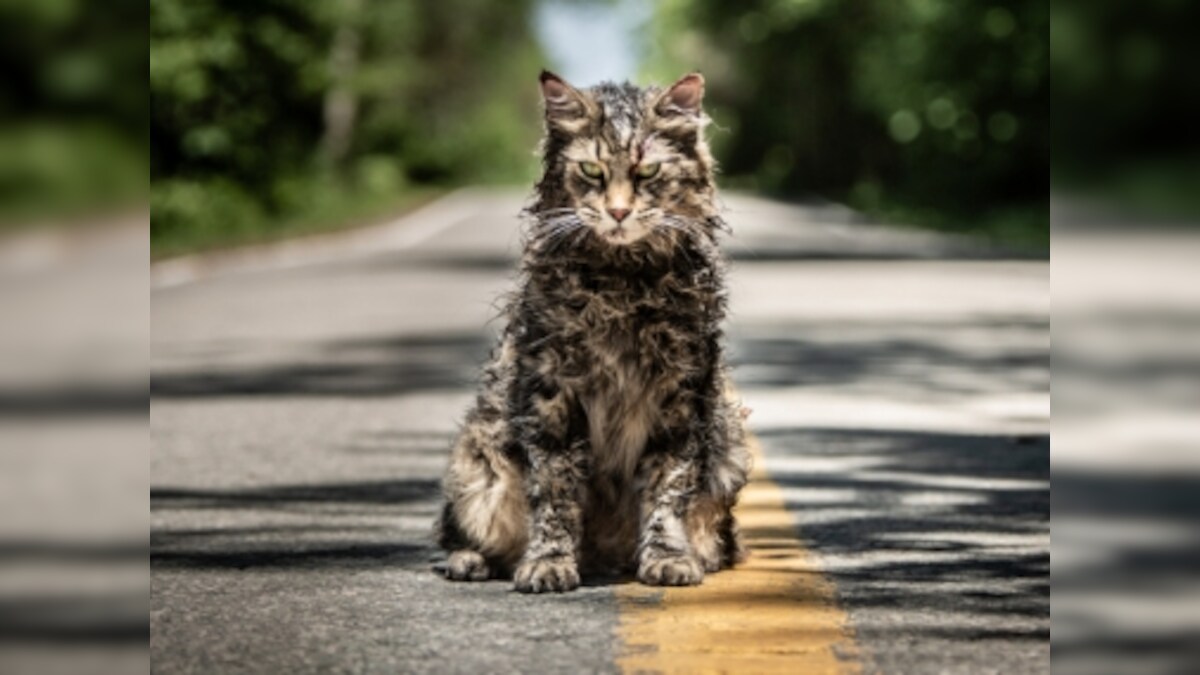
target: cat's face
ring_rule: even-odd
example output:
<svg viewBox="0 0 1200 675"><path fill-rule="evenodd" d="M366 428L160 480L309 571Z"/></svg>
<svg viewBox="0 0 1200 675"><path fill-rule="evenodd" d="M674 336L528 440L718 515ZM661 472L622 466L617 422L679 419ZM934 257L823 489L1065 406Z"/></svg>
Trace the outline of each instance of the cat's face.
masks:
<svg viewBox="0 0 1200 675"><path fill-rule="evenodd" d="M606 83L584 90L575 89L553 74L543 72L541 79L548 134L544 145L546 173L539 187L543 193L541 207L549 215L569 214L591 230L597 238L614 246L627 246L658 231L705 219L713 211L712 160L701 132L707 120L701 109L705 80L698 74L687 75L667 90Z"/></svg>

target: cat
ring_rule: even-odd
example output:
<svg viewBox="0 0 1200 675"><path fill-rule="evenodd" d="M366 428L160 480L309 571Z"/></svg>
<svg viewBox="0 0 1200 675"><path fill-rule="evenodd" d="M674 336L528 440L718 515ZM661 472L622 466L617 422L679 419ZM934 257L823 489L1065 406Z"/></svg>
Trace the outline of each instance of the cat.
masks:
<svg viewBox="0 0 1200 675"><path fill-rule="evenodd" d="M715 202L714 162L704 136L703 77L692 73L665 89L607 82L580 90L545 70L539 77L544 105L543 174L526 209L527 226L517 288L502 311L506 324L456 442L443 485L445 501L434 533L449 555L444 575L459 582L511 576L518 592L563 592L578 587L582 573L630 572L649 585L696 585L709 573L738 563L745 553L732 509L750 471L740 407L729 395L721 326L726 306L723 258L717 244L717 231L726 229Z"/></svg>

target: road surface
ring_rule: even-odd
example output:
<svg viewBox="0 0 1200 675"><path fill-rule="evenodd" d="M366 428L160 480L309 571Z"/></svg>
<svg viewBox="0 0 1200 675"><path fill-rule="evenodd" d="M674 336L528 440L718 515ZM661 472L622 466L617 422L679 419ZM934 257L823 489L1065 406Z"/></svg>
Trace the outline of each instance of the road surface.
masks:
<svg viewBox="0 0 1200 675"><path fill-rule="evenodd" d="M520 193L461 191L398 221L375 228L237 255L167 263L153 271L151 390L151 656L156 673L609 672L707 668L749 671L929 673L1030 673L1049 669L1049 266L1043 261L1006 259L959 240L868 225L839 208L793 206L742 196L728 197L732 294L729 333L737 386L748 407L762 460L747 513L755 522L756 553L749 568L715 575L700 589L650 590L620 579L601 579L563 596L523 596L507 583L451 584L430 571L440 558L428 536L447 450L496 326L494 301L511 283Z"/></svg>

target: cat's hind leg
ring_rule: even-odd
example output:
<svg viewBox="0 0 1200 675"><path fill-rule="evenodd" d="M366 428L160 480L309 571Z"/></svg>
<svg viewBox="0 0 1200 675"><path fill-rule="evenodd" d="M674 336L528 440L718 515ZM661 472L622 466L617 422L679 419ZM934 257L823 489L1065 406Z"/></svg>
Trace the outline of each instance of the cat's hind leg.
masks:
<svg viewBox="0 0 1200 675"><path fill-rule="evenodd" d="M460 549L451 553L448 559L445 572L446 579L457 581L484 581L490 579L492 574L491 566L483 555L476 551L468 549Z"/></svg>
<svg viewBox="0 0 1200 675"><path fill-rule="evenodd" d="M453 451L444 483L445 503L435 532L439 545L450 554L445 571L447 578L458 581L476 581L508 575L524 553L528 542L528 510L521 471L503 452L504 438L498 433L496 424L485 424L478 420L469 420Z"/></svg>
<svg viewBox="0 0 1200 675"><path fill-rule="evenodd" d="M458 525L454 505L451 501L447 501L435 527L435 535L440 546L450 554L444 567L437 567L447 579L454 581L483 581L493 577L493 567L483 554L473 548L471 543Z"/></svg>

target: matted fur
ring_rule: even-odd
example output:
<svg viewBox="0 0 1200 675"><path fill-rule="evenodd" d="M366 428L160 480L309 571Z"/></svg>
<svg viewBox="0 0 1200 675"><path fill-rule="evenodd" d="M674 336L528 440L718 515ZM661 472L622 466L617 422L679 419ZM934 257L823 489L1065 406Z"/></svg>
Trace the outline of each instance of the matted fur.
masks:
<svg viewBox="0 0 1200 675"><path fill-rule="evenodd" d="M580 570L634 570L648 584L685 585L740 559L742 549L732 509L749 470L739 406L728 398L721 325L725 312L724 263L715 238L723 223L714 202L713 162L702 132L707 119L699 107L704 80L691 74L666 90L605 83L581 92L545 72L542 77L547 129L542 147L544 170L530 206L518 286L504 307L505 328L453 450L444 485L446 501L437 527L438 543L450 553L446 576L460 581L512 575L518 591L567 591L579 585Z"/></svg>

